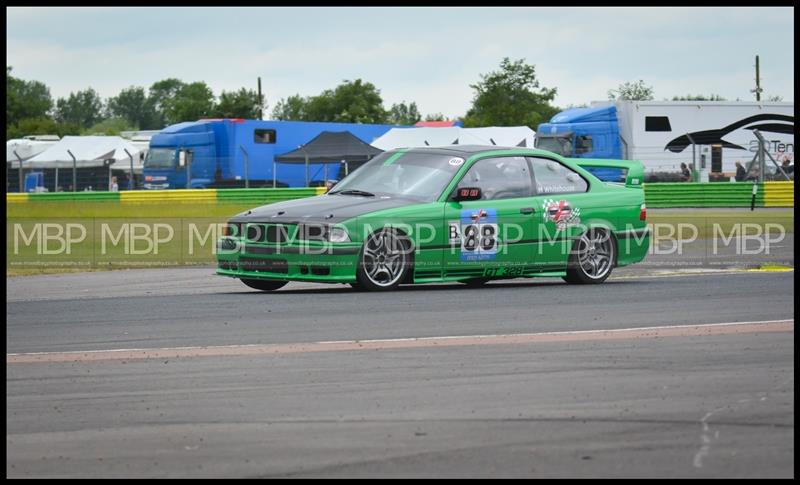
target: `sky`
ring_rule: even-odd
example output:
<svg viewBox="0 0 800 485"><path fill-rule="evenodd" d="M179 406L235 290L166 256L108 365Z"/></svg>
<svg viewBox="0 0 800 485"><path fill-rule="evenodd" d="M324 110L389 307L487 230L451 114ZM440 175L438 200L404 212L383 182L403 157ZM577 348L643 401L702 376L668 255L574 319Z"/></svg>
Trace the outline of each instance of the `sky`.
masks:
<svg viewBox="0 0 800 485"><path fill-rule="evenodd" d="M689 94L717 94L729 99L754 100L755 56L759 54L762 96L781 96L784 101L793 101L794 73L794 11L792 7L634 8L623 7L575 8L502 7L234 7L7 7L7 64L17 78L45 82L55 100L91 86L105 99L132 85L146 87L170 76L188 82L205 81L217 95L244 87L255 89L260 75L270 114L278 100L296 94L307 97L333 88L345 80L364 79L379 88L386 109L398 102L416 102L421 114L441 113L450 118L465 115L476 92L469 86L479 82L482 75L498 69L504 56L534 65L541 87L558 88L554 105L564 107L608 99L608 90L640 79L653 88L656 100Z"/></svg>

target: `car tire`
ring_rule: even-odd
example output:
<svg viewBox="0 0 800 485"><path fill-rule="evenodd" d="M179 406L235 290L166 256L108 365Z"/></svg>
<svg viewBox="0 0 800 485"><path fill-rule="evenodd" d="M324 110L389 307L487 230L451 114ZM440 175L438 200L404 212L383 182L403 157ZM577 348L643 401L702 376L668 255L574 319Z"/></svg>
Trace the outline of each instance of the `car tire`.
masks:
<svg viewBox="0 0 800 485"><path fill-rule="evenodd" d="M278 289L286 285L289 281L271 280L247 279L241 279L242 283L246 285L251 288L263 291L273 291Z"/></svg>
<svg viewBox="0 0 800 485"><path fill-rule="evenodd" d="M562 279L571 284L598 284L604 282L612 272L616 259L616 244L610 233L603 229L591 229L586 232L574 243L568 259L566 276Z"/></svg>
<svg viewBox="0 0 800 485"><path fill-rule="evenodd" d="M402 283L406 282L412 270L413 262L410 240L403 234L388 228L377 231L369 236L363 245L359 255L357 271L357 288L373 291L386 291L395 289Z"/></svg>

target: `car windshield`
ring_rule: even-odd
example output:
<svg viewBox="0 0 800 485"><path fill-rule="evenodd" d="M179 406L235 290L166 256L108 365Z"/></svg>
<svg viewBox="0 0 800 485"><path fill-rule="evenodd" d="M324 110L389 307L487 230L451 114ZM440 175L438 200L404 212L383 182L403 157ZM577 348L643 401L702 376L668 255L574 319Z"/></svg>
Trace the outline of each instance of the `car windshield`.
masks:
<svg viewBox="0 0 800 485"><path fill-rule="evenodd" d="M150 168L172 168L175 164L175 149L167 148L154 148L149 150L144 163L145 167Z"/></svg>
<svg viewBox="0 0 800 485"><path fill-rule="evenodd" d="M347 176L331 190L330 194L372 196L393 196L410 198L428 202L436 200L464 162L464 158L446 154L407 152L383 152Z"/></svg>

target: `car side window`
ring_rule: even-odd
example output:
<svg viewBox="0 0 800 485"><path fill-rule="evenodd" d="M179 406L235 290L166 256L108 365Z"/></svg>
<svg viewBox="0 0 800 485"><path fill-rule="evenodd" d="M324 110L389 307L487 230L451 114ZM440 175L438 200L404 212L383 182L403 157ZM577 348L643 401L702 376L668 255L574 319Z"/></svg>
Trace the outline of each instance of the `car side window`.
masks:
<svg viewBox="0 0 800 485"><path fill-rule="evenodd" d="M498 200L532 196L532 185L529 167L525 157L498 157L479 160L468 171L460 181L457 188L468 187L477 187L481 189L482 195L481 200Z"/></svg>
<svg viewBox="0 0 800 485"><path fill-rule="evenodd" d="M533 168L537 196L538 195L573 193L587 192L588 184L578 173L559 163L550 159L538 158L530 158Z"/></svg>

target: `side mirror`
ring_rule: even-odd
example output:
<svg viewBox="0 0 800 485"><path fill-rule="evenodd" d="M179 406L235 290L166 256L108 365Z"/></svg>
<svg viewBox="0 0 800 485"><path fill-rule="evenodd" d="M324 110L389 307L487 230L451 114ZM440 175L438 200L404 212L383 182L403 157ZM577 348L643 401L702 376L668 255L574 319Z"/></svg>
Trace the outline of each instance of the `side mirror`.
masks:
<svg viewBox="0 0 800 485"><path fill-rule="evenodd" d="M482 192L480 188L474 187L465 187L461 188L458 188L452 200L461 201L480 200L482 197Z"/></svg>
<svg viewBox="0 0 800 485"><path fill-rule="evenodd" d="M186 153L184 150L180 150L179 153L179 159L178 161L179 167L185 167L186 163Z"/></svg>

